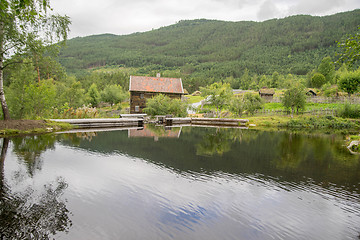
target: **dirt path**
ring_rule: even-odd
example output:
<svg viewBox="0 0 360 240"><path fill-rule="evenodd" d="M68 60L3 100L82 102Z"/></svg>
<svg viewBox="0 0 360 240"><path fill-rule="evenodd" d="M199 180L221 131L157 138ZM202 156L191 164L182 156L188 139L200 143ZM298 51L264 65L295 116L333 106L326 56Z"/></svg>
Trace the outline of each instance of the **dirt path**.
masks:
<svg viewBox="0 0 360 240"><path fill-rule="evenodd" d="M43 120L11 120L3 121L5 120L0 120L0 130L9 129L14 129L24 131L40 128L46 128L46 122Z"/></svg>

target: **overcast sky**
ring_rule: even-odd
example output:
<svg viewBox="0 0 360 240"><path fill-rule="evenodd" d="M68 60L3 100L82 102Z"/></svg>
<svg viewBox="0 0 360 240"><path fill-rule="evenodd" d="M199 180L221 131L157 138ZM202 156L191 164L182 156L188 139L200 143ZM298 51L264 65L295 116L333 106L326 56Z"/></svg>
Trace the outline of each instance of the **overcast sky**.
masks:
<svg viewBox="0 0 360 240"><path fill-rule="evenodd" d="M70 38L97 34L110 33L120 35L147 31L169 25L174 24L180 20L197 19L201 18L232 21L242 21L246 20L257 21L262 21L274 18L283 18L287 16L301 14L307 14L319 16L328 15L340 12L348 11L360 8L360 0L56 0L51 2L54 11L63 15L68 15L71 19L72 23L71 27Z"/></svg>

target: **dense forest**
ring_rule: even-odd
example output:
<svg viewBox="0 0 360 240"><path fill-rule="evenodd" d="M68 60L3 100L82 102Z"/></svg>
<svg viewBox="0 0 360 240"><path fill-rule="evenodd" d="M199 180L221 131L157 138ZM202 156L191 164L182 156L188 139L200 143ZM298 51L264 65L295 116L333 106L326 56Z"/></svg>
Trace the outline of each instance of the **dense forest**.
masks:
<svg viewBox="0 0 360 240"><path fill-rule="evenodd" d="M327 56L335 57L337 49L337 42L344 38L349 34L354 34L357 30L360 20L360 9L328 16L318 17L303 15L293 16L282 19L274 19L262 22L229 22L213 20L187 20L181 21L176 24L147 32L121 36L108 34L84 37L72 39L67 42L67 47L62 50L59 60L69 73L77 73L81 70L97 67L113 66L142 68L142 74L148 74L152 71L158 71L180 69L181 73L187 76L223 79L228 77L239 78L247 71L251 74L270 75L276 72L283 74L305 75L310 71L318 66L323 58Z"/></svg>
<svg viewBox="0 0 360 240"><path fill-rule="evenodd" d="M183 79L183 86L190 93L208 86L227 86L226 91L232 88L257 90L263 87L286 89L299 85L321 89L326 96L336 94L340 91L344 91L350 95L356 92L359 84L354 88L351 79L360 80L360 70L353 72L359 65L358 58L354 58L353 66L337 64L337 59L345 55L336 55L345 51L338 43L348 41L347 50L352 50L352 44L359 45L357 38L359 34L360 9L324 17L317 17L302 15L270 20L263 22L228 22L202 19L181 21L176 24L147 32L121 36L107 34L70 39L66 41L66 45L44 44L39 41L33 41L34 44L5 59L3 68L4 90L9 107L10 114L13 119L95 117L99 117L97 107L107 105L118 111L126 109L126 104L121 104L128 100L129 75L142 75L155 76L158 72L165 77L179 77Z"/></svg>

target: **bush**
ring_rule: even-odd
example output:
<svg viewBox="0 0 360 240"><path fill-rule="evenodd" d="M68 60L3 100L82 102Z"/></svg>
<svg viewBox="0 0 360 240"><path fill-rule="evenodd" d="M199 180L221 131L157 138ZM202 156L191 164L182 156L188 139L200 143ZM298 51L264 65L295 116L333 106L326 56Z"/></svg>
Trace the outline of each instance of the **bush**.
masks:
<svg viewBox="0 0 360 240"><path fill-rule="evenodd" d="M327 97L329 97L336 96L338 92L338 88L337 85L333 85L333 86L329 83L327 83L322 86L323 95Z"/></svg>
<svg viewBox="0 0 360 240"><path fill-rule="evenodd" d="M187 115L187 104L178 99L172 99L164 95L160 94L148 100L147 99L146 108L143 109L143 112L147 114L152 116L159 115L165 115L170 114L177 117L186 117Z"/></svg>
<svg viewBox="0 0 360 240"><path fill-rule="evenodd" d="M254 114L256 110L262 109L263 104L263 100L262 99L258 94L246 93L243 98L244 106L245 111L246 111L252 115Z"/></svg>
<svg viewBox="0 0 360 240"><path fill-rule="evenodd" d="M295 110L298 114L300 109L301 110L305 108L306 100L306 93L304 87L301 85L295 85L295 86L285 91L283 96L281 99L282 105L283 103L284 108L288 110L291 109L291 114L293 114Z"/></svg>
<svg viewBox="0 0 360 240"><path fill-rule="evenodd" d="M342 106L337 109L336 114L338 117L347 118L360 118L360 105L358 104L351 104L348 102Z"/></svg>
<svg viewBox="0 0 360 240"><path fill-rule="evenodd" d="M102 92L100 93L101 97L101 99L103 102L110 103L111 105L119 103L123 101L127 98L127 94L124 90L123 92L122 86L114 84L116 85L110 85L106 86Z"/></svg>
<svg viewBox="0 0 360 240"><path fill-rule="evenodd" d="M258 94L246 93L244 96L240 97L233 97L231 102L230 103L230 111L236 115L236 116L241 117L243 112L245 111L249 114L252 115L254 114L256 110L262 109L264 103L262 99Z"/></svg>
<svg viewBox="0 0 360 240"><path fill-rule="evenodd" d="M100 100L100 94L97 88L97 86L94 82L90 87L87 94L88 96L88 103L89 103L93 106L91 107L95 107L99 104Z"/></svg>
<svg viewBox="0 0 360 240"><path fill-rule="evenodd" d="M336 118L332 116L326 116L322 117L314 117L298 119L292 119L288 122L285 124L281 126L284 126L293 129L305 128L310 129L354 129L359 127L357 124L348 120L344 120Z"/></svg>
<svg viewBox="0 0 360 240"><path fill-rule="evenodd" d="M311 86L315 88L320 88L326 83L326 79L324 75L320 73L315 73L311 79Z"/></svg>
<svg viewBox="0 0 360 240"><path fill-rule="evenodd" d="M343 73L340 77L338 84L339 88L343 90L348 93L349 96L354 93L357 92L360 87L360 70L356 70L358 71Z"/></svg>
<svg viewBox="0 0 360 240"><path fill-rule="evenodd" d="M93 118L97 117L99 113L98 113L97 109L90 106L85 106L85 105L79 108L75 109L71 107L66 103L60 110L56 109L54 109L53 118L73 119Z"/></svg>

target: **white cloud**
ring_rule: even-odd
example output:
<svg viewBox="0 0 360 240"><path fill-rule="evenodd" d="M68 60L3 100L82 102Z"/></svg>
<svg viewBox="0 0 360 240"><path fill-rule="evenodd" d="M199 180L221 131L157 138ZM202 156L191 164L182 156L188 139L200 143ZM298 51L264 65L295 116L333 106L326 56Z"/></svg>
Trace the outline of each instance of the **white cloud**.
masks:
<svg viewBox="0 0 360 240"><path fill-rule="evenodd" d="M63 0L59 1L53 1L52 6L56 12L70 16L72 23L70 37L105 33L122 34L129 34L135 32L147 31L156 28L173 24L180 20L204 18L232 21L240 21L247 20L260 21L272 18L281 18L290 15L301 14L324 15L360 8L360 0L252 0L154 0L150 1L146 0L110 0L96 1L92 0L88 1L84 0Z"/></svg>
<svg viewBox="0 0 360 240"><path fill-rule="evenodd" d="M289 10L290 14L295 14L299 13L304 14L312 14L319 15L328 13L328 12L341 6L344 2L344 0L315 0L317 1L311 0L303 0L301 1L300 1Z"/></svg>
<svg viewBox="0 0 360 240"><path fill-rule="evenodd" d="M264 20L278 17L281 14L279 10L274 2L270 0L267 0L260 6L260 10L258 12L257 16L259 20Z"/></svg>

